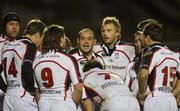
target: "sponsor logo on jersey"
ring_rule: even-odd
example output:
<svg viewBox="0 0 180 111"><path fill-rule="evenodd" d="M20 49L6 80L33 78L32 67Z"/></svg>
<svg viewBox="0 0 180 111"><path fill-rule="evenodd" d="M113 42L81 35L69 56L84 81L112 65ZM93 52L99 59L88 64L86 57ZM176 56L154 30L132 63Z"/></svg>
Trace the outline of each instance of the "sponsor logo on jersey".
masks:
<svg viewBox="0 0 180 111"><path fill-rule="evenodd" d="M119 85L123 85L123 84L116 82L118 81L112 81L114 82L109 82L105 83L102 85L101 86L102 89L104 89L110 86Z"/></svg>
<svg viewBox="0 0 180 111"><path fill-rule="evenodd" d="M61 91L49 90L43 90L45 91L41 91L40 94L61 94Z"/></svg>
<svg viewBox="0 0 180 111"><path fill-rule="evenodd" d="M8 82L8 87L20 87L20 84L18 83L15 82L17 81L11 80L9 81Z"/></svg>
<svg viewBox="0 0 180 111"><path fill-rule="evenodd" d="M108 69L121 69L119 70L124 69L127 67L125 66L121 66L109 65L105 65L105 68Z"/></svg>

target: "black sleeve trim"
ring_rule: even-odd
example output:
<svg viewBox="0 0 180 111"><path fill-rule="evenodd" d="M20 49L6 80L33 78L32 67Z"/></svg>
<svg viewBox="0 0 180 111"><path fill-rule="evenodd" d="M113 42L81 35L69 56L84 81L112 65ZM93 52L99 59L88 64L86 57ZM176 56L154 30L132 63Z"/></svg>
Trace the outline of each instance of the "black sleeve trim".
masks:
<svg viewBox="0 0 180 111"><path fill-rule="evenodd" d="M35 88L34 87L34 81L33 72L32 65L36 52L36 46L33 44L26 44L28 45L26 51L26 55L25 53L24 60L22 66L22 83L24 88L29 92L34 92Z"/></svg>

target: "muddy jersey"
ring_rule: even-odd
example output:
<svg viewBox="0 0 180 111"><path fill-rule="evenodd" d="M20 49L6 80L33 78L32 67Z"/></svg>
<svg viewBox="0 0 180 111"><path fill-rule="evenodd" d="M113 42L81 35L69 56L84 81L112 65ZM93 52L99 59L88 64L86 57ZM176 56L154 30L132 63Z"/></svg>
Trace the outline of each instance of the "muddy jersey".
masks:
<svg viewBox="0 0 180 111"><path fill-rule="evenodd" d="M108 49L108 47L104 44L95 45L93 50L98 54L103 57L103 59L105 63L105 68L107 71L111 71L118 74L122 76L123 80L125 77L125 72L128 65L133 59L135 56L135 50L134 46L118 43L117 43L113 49Z"/></svg>
<svg viewBox="0 0 180 111"><path fill-rule="evenodd" d="M41 54L37 57L36 58L33 63L33 67L36 81L37 81L37 85L39 86L40 92L40 97L45 99L62 98L66 99L67 98L72 98L72 93L68 90L71 83L74 85L81 82L79 78L80 78L78 67L77 63L74 58L68 55L63 52L55 50L51 51L49 51L49 52L45 54Z"/></svg>
<svg viewBox="0 0 180 111"><path fill-rule="evenodd" d="M149 49L144 53L143 58L143 62L141 66L141 68L144 68L148 70L148 85L151 91L160 91L171 92L173 81L176 75L179 79L178 66L179 68L179 58L177 54L170 50L165 46L162 44L159 43L151 45Z"/></svg>
<svg viewBox="0 0 180 111"><path fill-rule="evenodd" d="M114 73L107 71L96 68L94 68L84 73L82 79L83 77L83 83L87 92L88 92L88 96L92 97L97 96L99 96L100 97L102 101L106 99L110 99L111 97L119 95L122 96L130 96L132 95L129 90L128 86L124 83L123 79L118 75Z"/></svg>

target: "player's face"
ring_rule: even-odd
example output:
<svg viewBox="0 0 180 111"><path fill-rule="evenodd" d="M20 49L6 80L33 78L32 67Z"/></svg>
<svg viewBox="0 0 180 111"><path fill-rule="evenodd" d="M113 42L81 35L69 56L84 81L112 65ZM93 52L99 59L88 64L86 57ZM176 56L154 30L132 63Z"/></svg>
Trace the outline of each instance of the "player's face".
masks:
<svg viewBox="0 0 180 111"><path fill-rule="evenodd" d="M142 47L147 47L146 43L146 39L145 35L141 32L137 33L139 34L139 38L141 39L139 39Z"/></svg>
<svg viewBox="0 0 180 111"><path fill-rule="evenodd" d="M81 33L79 39L77 39L77 41L79 45L79 49L84 53L88 53L92 52L93 48L94 45L96 41L92 32L90 31L85 31Z"/></svg>
<svg viewBox="0 0 180 111"><path fill-rule="evenodd" d="M40 46L42 42L42 38L44 37L40 36L40 33L37 33L33 35L36 37L33 37L33 41L32 39L33 43L37 46L35 47L40 47Z"/></svg>
<svg viewBox="0 0 180 111"><path fill-rule="evenodd" d="M136 34L135 32L135 47L137 54L141 54L143 50L143 48L142 48L140 40L142 35L137 32Z"/></svg>
<svg viewBox="0 0 180 111"><path fill-rule="evenodd" d="M102 25L101 32L103 39L104 43L108 45L114 44L118 39L119 33L120 32L117 32L115 25L111 23L107 24Z"/></svg>
<svg viewBox="0 0 180 111"><path fill-rule="evenodd" d="M9 21L6 25L6 31L5 29L7 36L9 36L11 38L16 38L19 33L20 29L20 23L16 21Z"/></svg>

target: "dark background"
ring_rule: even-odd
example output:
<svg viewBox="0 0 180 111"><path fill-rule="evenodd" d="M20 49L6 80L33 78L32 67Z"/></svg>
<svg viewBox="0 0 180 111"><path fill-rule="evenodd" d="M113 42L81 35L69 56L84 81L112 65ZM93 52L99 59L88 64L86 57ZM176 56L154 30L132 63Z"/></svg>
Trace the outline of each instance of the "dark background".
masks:
<svg viewBox="0 0 180 111"><path fill-rule="evenodd" d="M122 26L122 41L133 42L134 38L134 33L136 29L136 25L141 21L149 18L153 18L157 20L163 24L163 28L164 34L163 40L170 48L175 50L180 47L180 0L0 0L0 15L1 19L6 12L13 11L17 12L21 16L22 21L21 35L25 26L28 21L34 18L39 18L43 21L48 25L53 24L58 24L64 26L66 34L71 40L73 45L75 47L77 34L80 29L87 27L92 28L96 33L98 41L101 41L100 29L103 18L107 16L116 16L119 20Z"/></svg>

